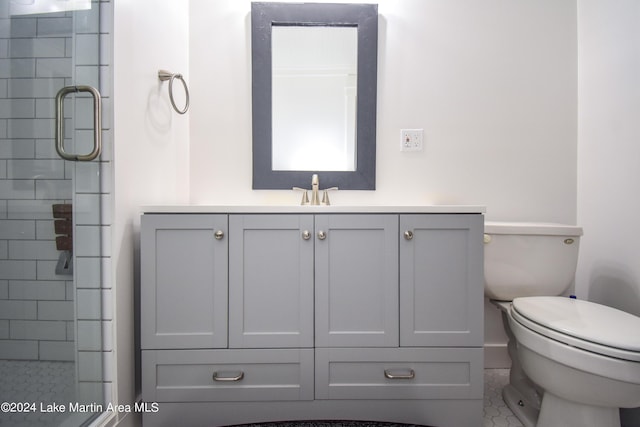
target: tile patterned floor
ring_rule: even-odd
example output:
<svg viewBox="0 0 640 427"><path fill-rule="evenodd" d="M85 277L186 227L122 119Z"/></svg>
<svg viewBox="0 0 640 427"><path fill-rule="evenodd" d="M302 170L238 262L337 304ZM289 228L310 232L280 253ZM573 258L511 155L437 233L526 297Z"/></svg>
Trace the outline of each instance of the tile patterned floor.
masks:
<svg viewBox="0 0 640 427"><path fill-rule="evenodd" d="M46 404L54 402L68 402L74 400L74 392L75 364L70 362L0 361L0 402L34 402ZM503 402L501 394L502 387L508 382L508 369L486 369L485 374L484 401L484 422L483 427L522 427L522 425ZM12 413L0 413L0 427L45 427L58 426L69 414L50 414L37 411L33 413L22 414Z"/></svg>
<svg viewBox="0 0 640 427"><path fill-rule="evenodd" d="M509 379L509 369L485 369L484 399L484 422L483 427L523 427L522 423L517 419L503 401L502 396L502 387L507 384Z"/></svg>
<svg viewBox="0 0 640 427"><path fill-rule="evenodd" d="M13 361L1 360L0 365L0 402L34 402L37 406L35 412L25 413L0 413L0 427L45 427L58 426L69 414L42 413L39 406L41 401L44 405L55 402L67 402L75 400L75 364L71 362L25 361Z"/></svg>

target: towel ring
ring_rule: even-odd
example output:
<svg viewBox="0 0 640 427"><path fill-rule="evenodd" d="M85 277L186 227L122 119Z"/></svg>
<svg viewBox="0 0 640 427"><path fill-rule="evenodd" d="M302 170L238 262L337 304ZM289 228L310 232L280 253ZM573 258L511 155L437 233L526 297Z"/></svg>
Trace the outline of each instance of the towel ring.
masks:
<svg viewBox="0 0 640 427"><path fill-rule="evenodd" d="M180 114L185 114L189 107L189 100L190 102L189 91L186 82L181 74L176 73L172 73L168 71L164 70L158 70L158 77L160 81L164 81L169 80L169 95L171 103L175 111ZM185 101L185 105L183 109L179 109L176 105L173 95L173 83L176 78L181 81L184 88L186 100Z"/></svg>

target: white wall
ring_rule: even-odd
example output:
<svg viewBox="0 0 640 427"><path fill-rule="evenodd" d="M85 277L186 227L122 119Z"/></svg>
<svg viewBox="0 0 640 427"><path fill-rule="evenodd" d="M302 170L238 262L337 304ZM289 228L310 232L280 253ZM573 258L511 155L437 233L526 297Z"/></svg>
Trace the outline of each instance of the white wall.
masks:
<svg viewBox="0 0 640 427"><path fill-rule="evenodd" d="M404 204L441 203L486 205L488 219L534 220L576 222L576 99L577 95L576 20L576 1L562 0L515 2L500 0L461 0L439 1L409 0L379 0L379 39L377 151L377 190L372 192L338 191L331 199L336 204ZM191 168L191 202L201 204L297 203L298 197L291 191L252 191L250 28L250 0L218 0L214 2L192 1L190 9L190 77L193 90L190 116ZM426 150L416 154L399 152L400 128L425 128Z"/></svg>
<svg viewBox="0 0 640 427"><path fill-rule="evenodd" d="M116 402L129 405L135 400L134 381L134 333L136 326L134 320L134 291L136 275L137 244L140 206L155 204L178 204L188 202L189 184L188 168L189 144L188 118L173 112L170 107L166 83L158 82L157 71L161 68L184 74L188 82L188 49L189 39L188 2L172 2L152 0L119 0L114 2L114 82L113 95L114 107L114 179L113 264L116 342L115 346L117 378ZM129 415L120 425L132 425L138 421Z"/></svg>
<svg viewBox="0 0 640 427"><path fill-rule="evenodd" d="M517 2L501 0L460 0L438 1L410 0L379 0L378 114L377 127L377 190L372 192L339 191L331 196L333 204L477 204L487 206L487 220L557 221L574 224L576 220L577 68L576 2L572 0L552 0ZM226 204L297 203L299 196L290 191L251 191L252 178L250 0L218 0L214 2L191 1L190 13L190 75L193 91L190 115L191 169L191 202L198 204ZM492 355L503 355L506 340L497 308L485 304L487 347L498 351L487 355L489 366L503 366L509 360ZM424 128L426 141L425 152L414 154L399 151L400 128Z"/></svg>
<svg viewBox="0 0 640 427"><path fill-rule="evenodd" d="M640 66L640 3L635 0L617 0L613 2L603 2L596 0L579 0L579 106L578 197L579 223L584 227L579 264L577 289L582 296L640 315L640 222L637 215L640 210Z"/></svg>
<svg viewBox="0 0 640 427"><path fill-rule="evenodd" d="M578 223L584 227L584 235L581 242L576 288L578 296L640 315L640 222L637 215L640 210L640 121L640 28L637 24L640 18L640 3L635 0L618 0L610 2L595 0L578 0L579 57L578 184ZM621 412L623 426L640 426L640 408Z"/></svg>

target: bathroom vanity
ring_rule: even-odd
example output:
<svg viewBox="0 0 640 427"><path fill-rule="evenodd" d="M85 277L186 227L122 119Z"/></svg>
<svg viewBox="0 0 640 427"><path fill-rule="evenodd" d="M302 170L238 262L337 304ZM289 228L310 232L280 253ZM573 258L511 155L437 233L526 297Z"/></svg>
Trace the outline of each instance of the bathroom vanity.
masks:
<svg viewBox="0 0 640 427"><path fill-rule="evenodd" d="M143 402L158 402L158 413L144 413L144 425L225 425L282 420L323 419L377 420L440 426L476 427L481 424L483 403L483 207L466 206L376 207L221 207L187 206L146 208L141 221L141 289L140 320Z"/></svg>

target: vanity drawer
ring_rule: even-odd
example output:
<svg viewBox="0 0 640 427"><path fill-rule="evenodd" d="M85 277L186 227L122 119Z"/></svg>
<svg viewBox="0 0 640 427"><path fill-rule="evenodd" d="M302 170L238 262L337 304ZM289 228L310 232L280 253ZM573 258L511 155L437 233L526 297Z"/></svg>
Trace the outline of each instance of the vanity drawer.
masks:
<svg viewBox="0 0 640 427"><path fill-rule="evenodd" d="M316 353L316 376L315 389L316 399L466 399L483 398L483 348L317 348Z"/></svg>
<svg viewBox="0 0 640 427"><path fill-rule="evenodd" d="M216 401L264 401L287 400L313 400L313 363L314 355L312 349L267 349L263 350L142 350L142 399L147 402Z"/></svg>

